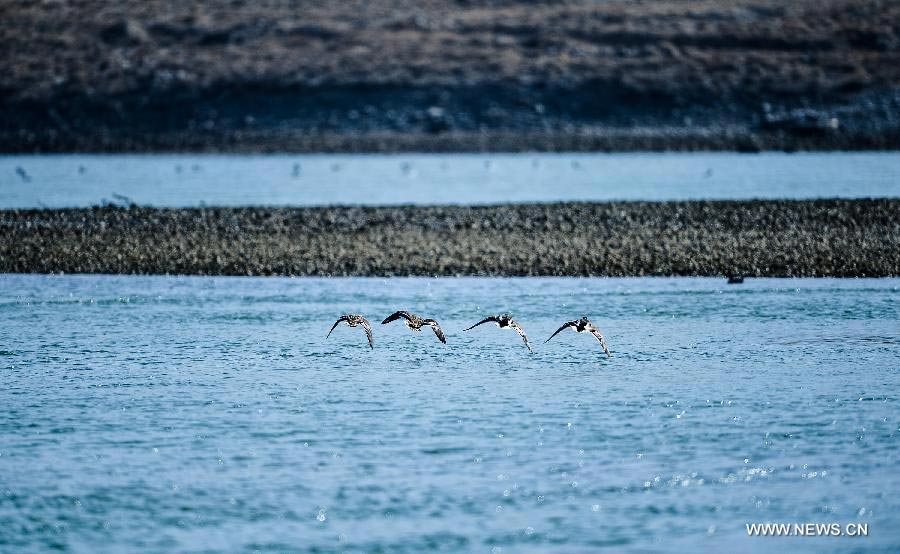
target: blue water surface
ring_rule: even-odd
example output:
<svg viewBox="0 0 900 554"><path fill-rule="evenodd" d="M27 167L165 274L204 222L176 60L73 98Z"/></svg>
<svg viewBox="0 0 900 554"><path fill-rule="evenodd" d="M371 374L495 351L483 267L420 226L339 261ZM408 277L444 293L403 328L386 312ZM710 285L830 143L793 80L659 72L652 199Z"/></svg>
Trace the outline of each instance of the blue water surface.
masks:
<svg viewBox="0 0 900 554"><path fill-rule="evenodd" d="M109 202L171 207L208 205L225 206L289 205L470 204L521 202L780 198L900 197L900 152L764 153L763 154L701 153L527 154L262 155L74 155L0 156L0 208L81 207Z"/></svg>
<svg viewBox="0 0 900 554"><path fill-rule="evenodd" d="M721 279L244 278L2 275L0 279L0 552L382 552L631 552L898 551L900 544L900 280L748 280L744 285L727 285ZM868 537L750 538L745 523L868 523ZM399 308L439 319L449 343L379 320ZM593 337L568 331L543 344L561 322L587 314L606 333L613 356L607 360ZM508 310L520 321L537 349L530 355L515 333L489 325L461 332L485 315ZM344 311L365 314L375 325L375 349L370 351L361 328L339 327L325 340L332 322Z"/></svg>

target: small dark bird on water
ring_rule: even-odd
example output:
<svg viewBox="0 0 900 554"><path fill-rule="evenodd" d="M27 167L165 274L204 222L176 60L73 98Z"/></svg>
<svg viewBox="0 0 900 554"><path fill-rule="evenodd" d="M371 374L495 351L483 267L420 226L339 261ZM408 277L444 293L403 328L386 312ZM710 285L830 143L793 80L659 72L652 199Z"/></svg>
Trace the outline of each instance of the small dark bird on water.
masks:
<svg viewBox="0 0 900 554"><path fill-rule="evenodd" d="M744 278L742 275L732 274L727 276L727 283L730 284L741 284L744 282Z"/></svg>
<svg viewBox="0 0 900 554"><path fill-rule="evenodd" d="M428 318L423 319L407 311L397 311L383 320L381 324L387 324L401 318L405 319L406 324L408 328L414 331L419 332L423 326L430 326L439 340L445 344L447 343L444 333L436 320Z"/></svg>
<svg viewBox="0 0 900 554"><path fill-rule="evenodd" d="M334 324L326 336L326 340L331 333L341 322L346 322L349 327L356 327L360 325L365 329L370 348L374 349L373 336L372 328L370 322L365 317L354 314L348 314L339 318Z"/></svg>
<svg viewBox="0 0 900 554"><path fill-rule="evenodd" d="M512 328L520 335L529 351L533 353L532 349L523 328L508 315L504 314L505 315L491 316L486 318L464 330L468 331L478 326L488 322L495 322L499 328Z"/></svg>
<svg viewBox="0 0 900 554"><path fill-rule="evenodd" d="M24 181L26 182L30 182L31 180L30 176L28 174L25 169L18 165L15 169L16 174Z"/></svg>
<svg viewBox="0 0 900 554"><path fill-rule="evenodd" d="M547 339L546 343L563 330L572 327L577 333L588 332L595 336L598 340L607 357L611 357L611 355L604 337L598 328L586 317L580 318L582 319L570 321L565 323Z"/></svg>

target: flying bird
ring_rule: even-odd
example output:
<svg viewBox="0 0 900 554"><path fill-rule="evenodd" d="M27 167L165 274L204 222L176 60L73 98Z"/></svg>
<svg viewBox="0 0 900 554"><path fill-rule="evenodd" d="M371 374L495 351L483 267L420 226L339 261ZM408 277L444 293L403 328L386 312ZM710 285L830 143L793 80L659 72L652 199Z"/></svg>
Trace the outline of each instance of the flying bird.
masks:
<svg viewBox="0 0 900 554"><path fill-rule="evenodd" d="M381 321L384 325L401 318L405 319L406 324L409 329L419 332L423 326L430 326L439 340L445 344L447 343L444 333L436 320L428 318L424 319L406 311L397 311Z"/></svg>
<svg viewBox="0 0 900 554"><path fill-rule="evenodd" d="M354 314L348 314L339 318L334 324L326 336L326 340L331 333L341 322L346 322L349 327L356 327L360 325L365 329L370 348L374 349L373 336L372 328L370 322L365 317Z"/></svg>
<svg viewBox="0 0 900 554"><path fill-rule="evenodd" d="M492 322L496 323L499 328L512 328L520 335L529 351L533 353L532 349L523 328L509 315L489 316L464 331L468 331L476 327L485 323Z"/></svg>
<svg viewBox="0 0 900 554"><path fill-rule="evenodd" d="M581 319L567 322L565 323L544 342L549 342L552 338L565 329L570 327L574 328L576 332L580 333L584 332L588 332L598 339L602 348L608 357L611 357L611 355L604 337L598 328L586 317L582 317Z"/></svg>

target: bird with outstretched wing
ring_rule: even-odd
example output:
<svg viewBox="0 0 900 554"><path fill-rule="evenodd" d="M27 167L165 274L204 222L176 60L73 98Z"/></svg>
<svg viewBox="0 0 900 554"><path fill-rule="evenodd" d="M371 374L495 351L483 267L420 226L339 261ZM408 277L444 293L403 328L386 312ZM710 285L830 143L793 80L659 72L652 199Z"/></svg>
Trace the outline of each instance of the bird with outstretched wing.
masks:
<svg viewBox="0 0 900 554"><path fill-rule="evenodd" d="M355 314L346 314L338 319L331 328L326 336L326 340L330 336L331 332L342 322L346 322L349 327L353 327L362 326L366 333L370 348L374 349L373 333L371 325L365 317Z"/></svg>
<svg viewBox="0 0 900 554"><path fill-rule="evenodd" d="M581 319L567 322L560 326L544 343L548 342L559 333L564 330L571 327L578 333L587 332L591 333L596 338L597 338L603 350L609 358L611 356L605 338L598 328L586 317L582 317Z"/></svg>
<svg viewBox="0 0 900 554"><path fill-rule="evenodd" d="M436 320L428 318L423 319L410 312L404 311L396 311L382 321L382 324L387 324L402 318L404 319L408 328L415 331L420 331L423 326L427 326L431 327L437 337L442 343L446 344L446 338L440 326Z"/></svg>
<svg viewBox="0 0 900 554"><path fill-rule="evenodd" d="M468 331L476 327L485 323L492 322L496 323L499 328L512 328L520 335L529 351L533 353L533 350L523 329L510 315L488 316L464 331Z"/></svg>

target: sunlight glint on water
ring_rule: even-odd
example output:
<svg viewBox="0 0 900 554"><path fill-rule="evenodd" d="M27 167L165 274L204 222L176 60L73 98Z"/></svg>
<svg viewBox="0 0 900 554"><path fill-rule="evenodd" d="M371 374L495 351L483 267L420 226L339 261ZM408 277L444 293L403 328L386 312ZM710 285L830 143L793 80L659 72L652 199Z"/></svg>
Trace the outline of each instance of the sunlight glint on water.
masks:
<svg viewBox="0 0 900 554"><path fill-rule="evenodd" d="M41 551L51 546L86 551L144 550L154 552L226 550L353 552L501 551L506 552L591 552L602 546L639 550L765 550L769 545L821 552L861 545L887 551L899 546L898 514L900 280L751 280L733 287L718 279L347 279L201 278L5 275L0 284L0 551ZM867 539L771 539L746 537L745 522L869 522ZM450 343L442 347L432 334L376 322L397 308L439 318ZM568 331L542 344L563 320L589 315L606 332L614 357L606 361L593 338ZM488 326L460 332L488 313L511 310L535 342L537 353L530 356L515 333ZM349 311L365 314L376 324L376 349L370 352L361 329L339 327L326 342L324 335L338 314Z"/></svg>

